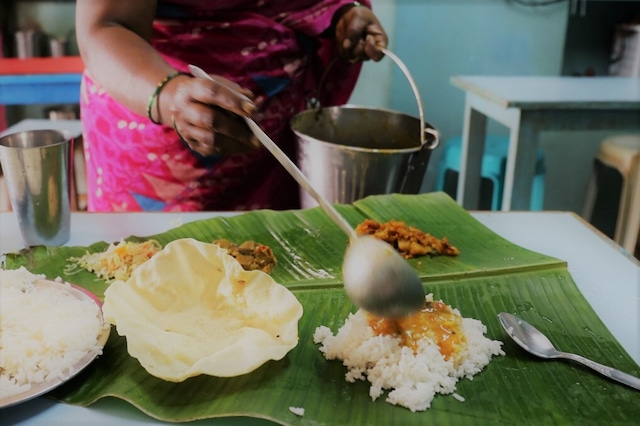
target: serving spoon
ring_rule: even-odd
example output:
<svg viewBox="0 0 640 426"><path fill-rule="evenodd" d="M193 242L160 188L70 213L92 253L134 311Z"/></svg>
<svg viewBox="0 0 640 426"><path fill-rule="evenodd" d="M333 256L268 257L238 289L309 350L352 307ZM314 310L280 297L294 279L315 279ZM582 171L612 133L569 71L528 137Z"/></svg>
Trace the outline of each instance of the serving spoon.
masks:
<svg viewBox="0 0 640 426"><path fill-rule="evenodd" d="M499 321L506 332L520 347L532 354L545 359L563 358L577 362L586 366L609 378L624 384L635 389L640 390L640 378L628 374L613 368L598 363L576 354L558 351L544 334L530 324L518 317L508 313L503 312L498 314Z"/></svg>
<svg viewBox="0 0 640 426"><path fill-rule="evenodd" d="M318 193L304 174L251 118L244 117L247 124L259 140L281 164L298 183L304 189L314 198L325 212L350 238L343 262L343 280L347 293L356 306L379 316L392 318L405 316L420 309L424 305L425 295L423 286L415 271L390 244L368 235L358 236L348 222L338 212L328 200ZM216 81L207 73L197 66L189 65L191 75Z"/></svg>

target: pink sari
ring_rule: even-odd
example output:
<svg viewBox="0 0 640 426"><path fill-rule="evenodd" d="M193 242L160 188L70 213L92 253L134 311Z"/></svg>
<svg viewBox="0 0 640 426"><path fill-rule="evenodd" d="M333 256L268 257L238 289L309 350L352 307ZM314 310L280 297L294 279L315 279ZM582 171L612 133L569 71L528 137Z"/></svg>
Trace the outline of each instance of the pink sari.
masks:
<svg viewBox="0 0 640 426"><path fill-rule="evenodd" d="M185 147L170 127L156 126L145 117L132 113L109 96L98 83L85 72L81 99L88 186L88 210L93 211L116 211L161 210L165 211L287 209L299 207L298 185L265 149L247 155L199 157ZM346 0L282 0L264 1L248 0L210 1L184 0L159 1L152 44L177 69L185 71L191 62L212 73L222 75L250 89L257 95L262 115L261 126L293 160L296 154L295 138L289 126L290 117L307 108L308 99L314 96L325 67L335 54L334 41L316 37L330 26L332 15L337 8L351 2ZM323 91L322 105L339 105L348 101L361 67L341 61L332 68Z"/></svg>

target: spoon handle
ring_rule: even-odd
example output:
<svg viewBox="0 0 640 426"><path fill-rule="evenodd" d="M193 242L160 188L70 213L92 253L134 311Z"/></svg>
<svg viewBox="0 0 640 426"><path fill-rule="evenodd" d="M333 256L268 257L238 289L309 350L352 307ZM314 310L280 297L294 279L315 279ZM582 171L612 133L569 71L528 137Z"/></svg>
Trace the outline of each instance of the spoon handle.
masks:
<svg viewBox="0 0 640 426"><path fill-rule="evenodd" d="M247 124L259 140L281 164L297 182L303 188L314 198L325 212L349 237L353 242L357 237L354 230L351 226L324 197L319 194L301 171L287 156L262 130L252 119L245 117Z"/></svg>
<svg viewBox="0 0 640 426"><path fill-rule="evenodd" d="M560 356L564 358L572 360L582 364L592 369L609 378L624 384L640 391L640 378L631 375L610 367L598 363L576 354L561 352Z"/></svg>

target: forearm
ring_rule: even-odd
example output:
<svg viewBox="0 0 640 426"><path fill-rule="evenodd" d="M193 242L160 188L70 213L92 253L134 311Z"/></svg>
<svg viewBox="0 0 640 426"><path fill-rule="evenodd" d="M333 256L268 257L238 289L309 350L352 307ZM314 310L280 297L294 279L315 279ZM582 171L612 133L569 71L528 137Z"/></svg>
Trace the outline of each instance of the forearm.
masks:
<svg viewBox="0 0 640 426"><path fill-rule="evenodd" d="M79 48L86 67L91 75L112 97L131 110L141 115L146 115L149 99L158 83L174 71L155 50L149 43L156 7L156 0L137 0L133 1L111 0L76 0L76 29Z"/></svg>
<svg viewBox="0 0 640 426"><path fill-rule="evenodd" d="M113 98L131 110L141 115L146 115L149 98L158 83L174 70L147 42L127 29L120 26L113 25L103 27L95 30L90 39L83 47L81 51L85 64L91 75Z"/></svg>

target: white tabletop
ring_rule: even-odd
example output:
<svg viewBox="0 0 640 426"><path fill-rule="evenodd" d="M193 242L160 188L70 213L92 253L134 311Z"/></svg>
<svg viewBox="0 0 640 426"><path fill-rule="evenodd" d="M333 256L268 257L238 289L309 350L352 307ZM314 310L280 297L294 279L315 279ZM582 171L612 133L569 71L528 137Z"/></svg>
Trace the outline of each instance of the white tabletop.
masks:
<svg viewBox="0 0 640 426"><path fill-rule="evenodd" d="M640 363L640 263L573 213L561 212L473 212L473 216L489 228L510 241L523 247L567 261L569 271L580 290L604 323L636 362ZM2 419L10 424L37 425L71 424L112 425L139 425L157 423L123 401L108 398L86 408L56 403L46 398L40 398L3 410ZM84 213L72 213L72 235L68 245L87 245L99 241L112 242L131 235L144 236L162 232L187 222L233 213L118 213L111 214ZM5 253L22 248L17 222L13 213L0 213L0 253ZM206 424L206 420L194 424Z"/></svg>
<svg viewBox="0 0 640 426"><path fill-rule="evenodd" d="M78 137L82 135L82 127L81 120L60 120L38 119L25 119L11 126L2 132L0 135L1 136L24 131L42 129L65 130L71 132L74 137Z"/></svg>
<svg viewBox="0 0 640 426"><path fill-rule="evenodd" d="M607 108L636 109L640 108L640 79L628 77L589 77L525 76L455 76L451 78L451 83L455 86L507 108L511 107L526 108L578 108L587 109Z"/></svg>

